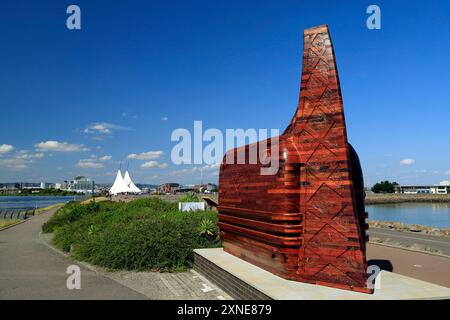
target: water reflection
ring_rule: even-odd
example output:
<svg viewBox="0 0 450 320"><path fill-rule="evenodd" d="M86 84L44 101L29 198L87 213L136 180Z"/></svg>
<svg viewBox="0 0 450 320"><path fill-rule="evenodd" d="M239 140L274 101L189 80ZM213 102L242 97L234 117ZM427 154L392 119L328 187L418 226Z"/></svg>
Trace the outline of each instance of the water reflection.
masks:
<svg viewBox="0 0 450 320"><path fill-rule="evenodd" d="M367 205L366 208L369 214L369 220L375 220L392 221L410 224L415 224L443 228L450 228L450 203L399 203L397 204L389 204Z"/></svg>
<svg viewBox="0 0 450 320"><path fill-rule="evenodd" d="M64 203L70 201L82 199L85 196L76 195L78 196L0 196L0 209L16 209L37 208L46 207L55 204L60 203Z"/></svg>

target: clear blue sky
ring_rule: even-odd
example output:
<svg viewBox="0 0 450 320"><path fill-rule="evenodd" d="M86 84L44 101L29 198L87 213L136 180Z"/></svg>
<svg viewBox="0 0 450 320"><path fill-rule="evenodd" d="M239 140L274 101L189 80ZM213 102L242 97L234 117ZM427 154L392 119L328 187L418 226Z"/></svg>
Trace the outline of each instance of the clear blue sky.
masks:
<svg viewBox="0 0 450 320"><path fill-rule="evenodd" d="M301 67L302 33L305 28L327 23L330 28L335 48L344 101L349 139L360 155L367 186L383 178L404 183L436 183L450 179L450 104L449 100L450 76L450 1L445 1L115 1L31 1L3 0L0 4L0 181L46 181L57 182L84 174L100 182L112 182L119 161L131 154L157 152L131 160L131 172L137 182L156 183L171 181L198 183L201 175L193 166L174 166L170 160L170 152L174 144L169 138L175 127L192 129L194 120L202 120L205 128L286 128L297 105ZM66 28L66 7L71 4L80 5L82 30L70 31ZM368 30L366 9L372 3L381 7L382 30ZM205 181L218 181L215 170L205 170ZM156 160L144 168L143 163Z"/></svg>

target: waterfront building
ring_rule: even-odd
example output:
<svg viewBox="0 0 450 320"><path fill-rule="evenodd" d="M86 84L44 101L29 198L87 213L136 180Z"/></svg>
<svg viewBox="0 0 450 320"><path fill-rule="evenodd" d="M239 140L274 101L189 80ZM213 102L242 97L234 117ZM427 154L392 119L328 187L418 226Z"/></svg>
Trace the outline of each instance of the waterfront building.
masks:
<svg viewBox="0 0 450 320"><path fill-rule="evenodd" d="M206 184L200 185L197 187L199 192L204 193L214 193L218 191L218 186L215 184L210 183Z"/></svg>
<svg viewBox="0 0 450 320"><path fill-rule="evenodd" d="M95 188L95 181L86 177L82 176L79 176L74 178L74 180L69 182L67 190L69 191L73 191L83 193L92 193Z"/></svg>
<svg viewBox="0 0 450 320"><path fill-rule="evenodd" d="M125 177L122 176L120 168L117 173L116 178L112 186L109 191L110 195L125 194L132 194L141 193L141 190L133 183L127 170L125 174Z"/></svg>
<svg viewBox="0 0 450 320"><path fill-rule="evenodd" d="M24 183L20 183L20 185L19 189L39 189L40 187L40 183L22 182Z"/></svg>
<svg viewBox="0 0 450 320"><path fill-rule="evenodd" d="M127 170L124 177L124 182L129 189L131 193L141 193L141 190L135 185L131 179L131 178L129 174L128 170Z"/></svg>
<svg viewBox="0 0 450 320"><path fill-rule="evenodd" d="M20 182L15 182L13 183L0 183L0 189L16 190L23 189L39 189L40 187L40 183Z"/></svg>
<svg viewBox="0 0 450 320"><path fill-rule="evenodd" d="M181 186L177 183L166 183L159 185L157 188L157 192L164 193L171 193L176 192L174 191L180 187Z"/></svg>
<svg viewBox="0 0 450 320"><path fill-rule="evenodd" d="M194 192L198 192L198 188L197 188L190 186L181 186L172 190L174 191L172 192L177 193L181 193Z"/></svg>
<svg viewBox="0 0 450 320"><path fill-rule="evenodd" d="M50 188L50 184L46 182L41 182L40 185L40 189L48 189Z"/></svg>
<svg viewBox="0 0 450 320"><path fill-rule="evenodd" d="M21 184L19 183L0 183L0 189L7 190L17 190L21 188Z"/></svg>
<svg viewBox="0 0 450 320"><path fill-rule="evenodd" d="M123 179L120 168L117 173L116 178L112 186L109 191L110 194L112 195L116 195L122 193L126 193L130 190L129 189L126 185Z"/></svg>
<svg viewBox="0 0 450 320"><path fill-rule="evenodd" d="M450 186L448 185L398 185L396 186L395 187L395 193L402 194L450 194Z"/></svg>

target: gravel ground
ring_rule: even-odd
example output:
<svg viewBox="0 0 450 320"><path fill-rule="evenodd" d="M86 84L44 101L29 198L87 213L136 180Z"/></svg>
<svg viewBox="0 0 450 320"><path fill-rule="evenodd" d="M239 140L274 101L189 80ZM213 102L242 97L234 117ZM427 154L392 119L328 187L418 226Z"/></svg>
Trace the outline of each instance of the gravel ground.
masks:
<svg viewBox="0 0 450 320"><path fill-rule="evenodd" d="M438 228L419 225L411 224L406 224L397 222L385 221L373 220L369 220L369 227L387 229L399 231L404 232L413 232L413 233L429 235L441 237L450 237L450 229L446 228Z"/></svg>

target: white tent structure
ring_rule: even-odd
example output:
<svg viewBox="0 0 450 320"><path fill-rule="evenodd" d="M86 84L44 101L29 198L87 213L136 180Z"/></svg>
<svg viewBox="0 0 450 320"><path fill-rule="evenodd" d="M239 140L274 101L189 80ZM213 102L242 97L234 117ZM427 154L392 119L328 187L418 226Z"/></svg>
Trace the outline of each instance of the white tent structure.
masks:
<svg viewBox="0 0 450 320"><path fill-rule="evenodd" d="M117 173L115 181L109 192L112 195L116 195L122 193L127 193L131 192L129 187L126 184L122 176L120 169L119 169Z"/></svg>
<svg viewBox="0 0 450 320"><path fill-rule="evenodd" d="M128 170L127 170L124 177L124 182L129 189L130 191L128 192L133 193L140 193L141 191L132 181L129 174Z"/></svg>

